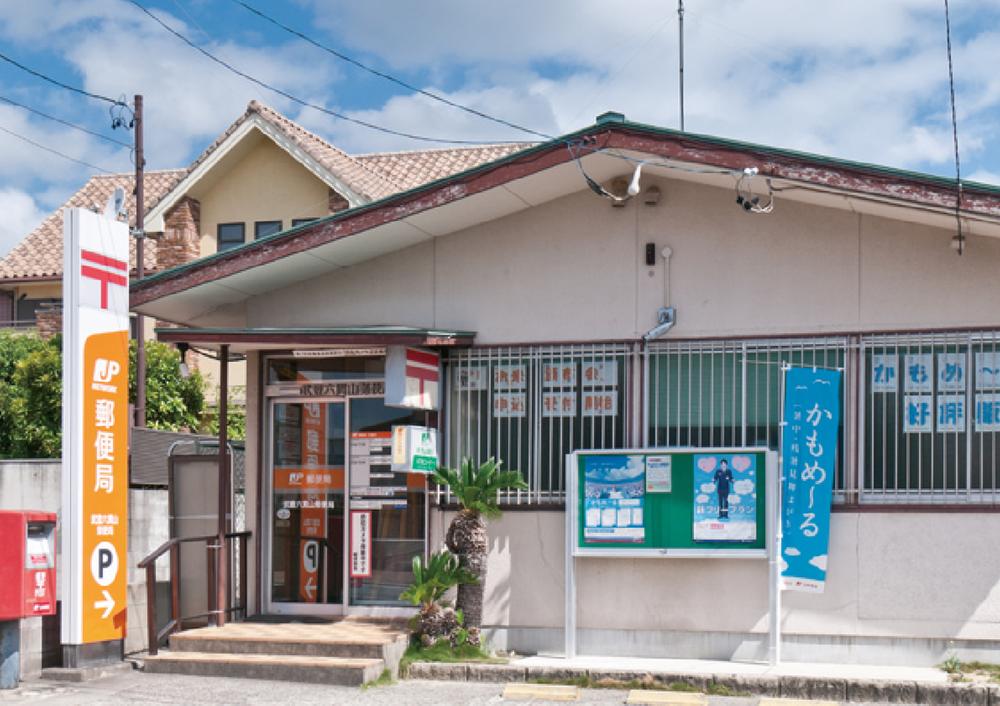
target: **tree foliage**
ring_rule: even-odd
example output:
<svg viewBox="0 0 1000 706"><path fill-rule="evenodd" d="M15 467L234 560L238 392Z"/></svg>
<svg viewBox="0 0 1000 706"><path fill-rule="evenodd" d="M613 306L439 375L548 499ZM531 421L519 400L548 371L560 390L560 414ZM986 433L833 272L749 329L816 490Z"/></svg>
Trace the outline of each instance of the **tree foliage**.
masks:
<svg viewBox="0 0 1000 706"><path fill-rule="evenodd" d="M146 341L145 351L146 361L146 426L153 429L198 432L204 406L205 381L198 371L192 371L187 378L180 375L181 354L171 345L154 341ZM129 402L134 405L136 400L137 341L131 340L129 350Z"/></svg>
<svg viewBox="0 0 1000 706"><path fill-rule="evenodd" d="M13 458L51 458L60 456L61 438L62 387L61 380L61 337L54 337L46 341L35 334L26 334L8 330L0 332L0 457Z"/></svg>
<svg viewBox="0 0 1000 706"><path fill-rule="evenodd" d="M46 340L31 332L0 330L0 458L55 458L61 455L62 407L62 344L60 335ZM186 379L179 374L180 355L171 345L147 340L147 425L152 429L198 431L204 406L204 380L196 370ZM130 343L129 402L135 402L135 341Z"/></svg>
<svg viewBox="0 0 1000 706"><path fill-rule="evenodd" d="M502 462L491 458L477 467L470 457L461 460L460 469L438 468L432 479L439 485L446 486L459 504L465 509L489 518L498 517L501 513L498 504L498 494L501 489L528 489L519 470L501 471Z"/></svg>

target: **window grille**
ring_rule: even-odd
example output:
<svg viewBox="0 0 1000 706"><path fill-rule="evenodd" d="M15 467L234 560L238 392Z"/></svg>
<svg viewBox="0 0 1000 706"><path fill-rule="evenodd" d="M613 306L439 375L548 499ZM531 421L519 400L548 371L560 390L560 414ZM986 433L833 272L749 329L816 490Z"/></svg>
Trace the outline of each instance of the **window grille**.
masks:
<svg viewBox="0 0 1000 706"><path fill-rule="evenodd" d="M516 503L560 502L565 498L564 456L580 448L763 446L778 449L782 364L843 369L842 408L836 460L835 501L874 504L997 504L1000 457L1000 331L954 331L916 334L866 334L766 339L655 341L644 349L638 344L494 347L452 352L446 362L445 461L454 467L466 455L481 463L491 455L522 471L531 489L503 495L502 501Z"/></svg>
<svg viewBox="0 0 1000 706"><path fill-rule="evenodd" d="M846 368L849 346L844 336L781 340L665 341L651 343L645 354L646 402L645 446L654 447L764 446L778 450L781 407L781 364L807 367ZM844 422L848 408L849 388L846 375L842 390L842 413L836 460L835 490L842 499L845 486L846 439Z"/></svg>
<svg viewBox="0 0 1000 706"><path fill-rule="evenodd" d="M864 472L861 487L861 502L978 503L997 503L997 468L1000 451L1000 357L999 332L952 332L914 335L873 335L860 338L866 373L861 382L864 387L864 423L861 428Z"/></svg>
<svg viewBox="0 0 1000 706"><path fill-rule="evenodd" d="M510 503L562 502L565 490L564 455L581 448L611 449L628 447L632 441L629 425L633 417L633 356L630 346L611 344L482 348L452 352L446 360L447 404L445 415L446 435L445 463L454 468L467 456L479 464L491 456L502 460L505 468L521 470L530 489L504 493L500 500Z"/></svg>

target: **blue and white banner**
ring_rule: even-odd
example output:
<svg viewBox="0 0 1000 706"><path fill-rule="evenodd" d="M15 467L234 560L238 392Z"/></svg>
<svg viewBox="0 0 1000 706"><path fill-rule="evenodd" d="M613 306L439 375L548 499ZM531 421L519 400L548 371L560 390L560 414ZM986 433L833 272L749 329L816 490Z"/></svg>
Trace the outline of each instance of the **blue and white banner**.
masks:
<svg viewBox="0 0 1000 706"><path fill-rule="evenodd" d="M782 585L784 589L819 593L824 590L828 556L830 516L840 420L840 393L841 375L839 371L794 367L787 370L785 381L784 428L782 448L783 485L782 490Z"/></svg>

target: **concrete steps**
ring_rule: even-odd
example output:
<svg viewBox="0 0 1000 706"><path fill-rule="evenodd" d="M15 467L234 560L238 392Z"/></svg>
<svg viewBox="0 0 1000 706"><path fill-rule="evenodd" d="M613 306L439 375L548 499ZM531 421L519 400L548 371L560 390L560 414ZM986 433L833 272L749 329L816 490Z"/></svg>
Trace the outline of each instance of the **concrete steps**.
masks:
<svg viewBox="0 0 1000 706"><path fill-rule="evenodd" d="M399 623L365 621L350 619L329 623L233 623L220 628L200 628L181 632L170 636L170 650L145 658L144 671L209 676L221 676L345 685L360 685L378 678L386 668L394 677L398 676L398 664L407 646L408 635Z"/></svg>
<svg viewBox="0 0 1000 706"><path fill-rule="evenodd" d="M177 652L169 651L145 658L144 671L154 673L168 673L201 676L230 677L338 685L358 686L378 678L385 667L383 660L313 656L252 654L228 654L205 652Z"/></svg>

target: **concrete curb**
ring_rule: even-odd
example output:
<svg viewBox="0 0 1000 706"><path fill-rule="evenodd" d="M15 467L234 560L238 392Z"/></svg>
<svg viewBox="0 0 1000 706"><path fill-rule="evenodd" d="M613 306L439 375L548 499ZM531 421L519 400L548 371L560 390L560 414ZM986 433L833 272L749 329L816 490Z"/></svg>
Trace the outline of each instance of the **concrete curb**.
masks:
<svg viewBox="0 0 1000 706"><path fill-rule="evenodd" d="M633 682L661 686L683 683L702 692L721 687L758 696L829 700L844 702L877 702L942 706L1000 706L1000 686L985 686L980 684L861 680L791 676L718 674L708 675L565 667L521 666L496 664L416 662L410 665L407 679L509 683L521 681L568 682L586 678L595 682Z"/></svg>
<svg viewBox="0 0 1000 706"><path fill-rule="evenodd" d="M77 683L90 681L133 671L134 667L132 663L127 661L110 664L76 668L53 667L42 669L41 678L56 681Z"/></svg>

